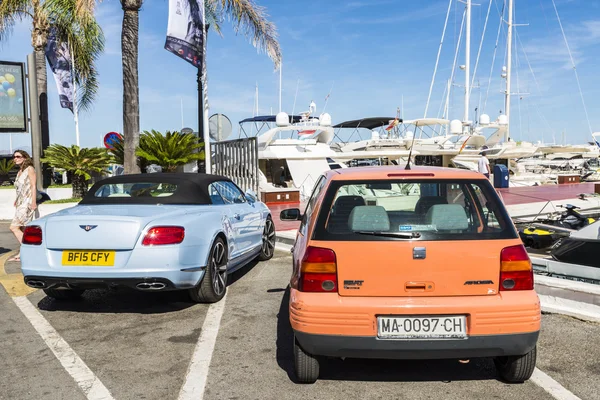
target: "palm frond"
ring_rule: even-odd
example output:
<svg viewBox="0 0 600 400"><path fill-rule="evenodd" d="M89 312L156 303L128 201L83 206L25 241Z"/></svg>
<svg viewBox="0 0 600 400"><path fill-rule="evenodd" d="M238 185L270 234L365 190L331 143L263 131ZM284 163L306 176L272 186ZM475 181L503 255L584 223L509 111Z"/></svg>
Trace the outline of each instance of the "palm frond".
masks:
<svg viewBox="0 0 600 400"><path fill-rule="evenodd" d="M112 156L115 164L124 165L124 139L120 139L113 142L113 148L109 150L109 152Z"/></svg>
<svg viewBox="0 0 600 400"><path fill-rule="evenodd" d="M195 160L200 160L204 159L204 154L198 141L197 137L190 133L184 134L177 131L172 132L168 131L164 134L153 130L151 131L144 131L140 138L140 143L139 147L136 151L136 155L150 163L154 163L159 165L165 170L169 172L175 171L177 167L191 162Z"/></svg>
<svg viewBox="0 0 600 400"><path fill-rule="evenodd" d="M219 0L221 8L225 15L232 19L236 25L235 32L241 32L246 36L250 38L252 45L260 51L265 51L273 61L277 69L281 61L281 52L279 43L277 39L278 34L275 24L267 20L268 15L265 8L256 4L251 0Z"/></svg>
<svg viewBox="0 0 600 400"><path fill-rule="evenodd" d="M111 163L112 159L105 149L99 148L81 148L75 145L68 147L61 145L53 144L44 151L44 157L40 160L44 163L48 164L52 167L65 170L77 175L83 176L88 180L91 172L103 172L107 170Z"/></svg>
<svg viewBox="0 0 600 400"><path fill-rule="evenodd" d="M218 0L204 0L205 4L205 23L211 27L218 35L222 37L222 33L221 26L222 16L219 12L218 4Z"/></svg>
<svg viewBox="0 0 600 400"><path fill-rule="evenodd" d="M13 160L7 159L3 159L1 160L0 161L0 175L9 175L10 172L15 168L15 164Z"/></svg>
<svg viewBox="0 0 600 400"><path fill-rule="evenodd" d="M12 29L16 23L21 21L26 18L31 16L29 8L29 0L2 0L0 3L0 41L4 41L12 31Z"/></svg>

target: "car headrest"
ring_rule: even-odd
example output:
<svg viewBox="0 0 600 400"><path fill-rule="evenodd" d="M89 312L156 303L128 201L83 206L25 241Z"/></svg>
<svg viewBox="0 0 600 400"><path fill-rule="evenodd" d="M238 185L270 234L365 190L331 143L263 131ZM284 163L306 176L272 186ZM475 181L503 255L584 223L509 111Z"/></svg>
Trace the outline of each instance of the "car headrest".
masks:
<svg viewBox="0 0 600 400"><path fill-rule="evenodd" d="M431 207L427 213L426 219L429 224L436 226L437 230L466 230L469 226L469 220L465 209L459 204L438 204Z"/></svg>
<svg viewBox="0 0 600 400"><path fill-rule="evenodd" d="M426 214L433 205L444 204L448 204L448 200L444 197L438 196L422 196L417 202L415 206L415 212L418 214Z"/></svg>
<svg viewBox="0 0 600 400"><path fill-rule="evenodd" d="M343 196L339 196L336 200L333 207L334 212L339 209L342 209L348 207L361 206L365 205L365 201L363 197L354 195L345 195Z"/></svg>
<svg viewBox="0 0 600 400"><path fill-rule="evenodd" d="M371 231L375 232L380 231L389 231L390 227L390 223L388 215L384 207L380 206L355 206L350 214L348 223L349 227L352 231Z"/></svg>

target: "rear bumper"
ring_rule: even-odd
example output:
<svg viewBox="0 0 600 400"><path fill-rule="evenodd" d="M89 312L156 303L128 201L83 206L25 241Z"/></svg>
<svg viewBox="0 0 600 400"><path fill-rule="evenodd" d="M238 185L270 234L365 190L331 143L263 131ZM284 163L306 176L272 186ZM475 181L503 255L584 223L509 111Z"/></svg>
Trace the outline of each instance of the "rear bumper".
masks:
<svg viewBox="0 0 600 400"><path fill-rule="evenodd" d="M511 335L538 332L541 328L541 309L539 299L535 291L501 292L497 295L483 296L425 297L380 297L340 296L336 293L304 293L292 288L290 292L290 300L289 305L291 326L295 331L315 335L353 337L377 337L377 316L384 316L466 315L466 332L468 337L487 337Z"/></svg>
<svg viewBox="0 0 600 400"><path fill-rule="evenodd" d="M301 347L310 354L321 356L359 358L394 359L441 359L489 357L519 355L525 354L532 350L537 343L539 331L527 333L508 335L497 335L471 336L466 339L440 340L383 340L373 337L318 335L295 331L295 335Z"/></svg>
<svg viewBox="0 0 600 400"><path fill-rule="evenodd" d="M26 275L23 280L28 286L39 289L46 289L56 287L61 287L75 289L91 289L106 288L127 287L138 290L147 291L163 291L193 288L194 284L175 281L166 277L157 276L121 277L65 277L34 275Z"/></svg>

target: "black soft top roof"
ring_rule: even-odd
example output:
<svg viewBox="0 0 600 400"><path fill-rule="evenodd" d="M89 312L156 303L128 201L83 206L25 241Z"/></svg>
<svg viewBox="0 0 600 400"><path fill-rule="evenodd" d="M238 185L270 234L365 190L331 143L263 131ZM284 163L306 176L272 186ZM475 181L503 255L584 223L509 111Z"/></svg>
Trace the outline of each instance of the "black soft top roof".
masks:
<svg viewBox="0 0 600 400"><path fill-rule="evenodd" d="M215 181L222 181L233 182L227 177L218 175L195 173L149 173L147 174L137 174L121 175L107 178L97 182L92 186L79 204L84 205L115 204L172 204L195 205L203 205L212 204L208 190L208 186ZM164 197L96 197L95 194L102 186L116 184L133 184L136 183L155 183L174 184L178 187L172 195Z"/></svg>
<svg viewBox="0 0 600 400"><path fill-rule="evenodd" d="M389 125L390 121L394 121L395 117L368 117L366 118L342 122L332 127L335 128L361 128L372 129L386 125ZM403 119L399 119L400 124Z"/></svg>

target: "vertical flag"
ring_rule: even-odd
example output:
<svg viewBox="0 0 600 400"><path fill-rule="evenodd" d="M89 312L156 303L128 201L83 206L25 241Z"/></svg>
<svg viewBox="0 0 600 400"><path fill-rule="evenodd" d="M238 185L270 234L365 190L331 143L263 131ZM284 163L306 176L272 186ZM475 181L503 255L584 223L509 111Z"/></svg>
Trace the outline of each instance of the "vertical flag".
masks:
<svg viewBox="0 0 600 400"><path fill-rule="evenodd" d="M460 155L466 146L470 138L470 137L467 136L467 137L463 143L458 153Z"/></svg>
<svg viewBox="0 0 600 400"><path fill-rule="evenodd" d="M398 126L399 122L399 120L397 116L393 121L391 121L389 125L384 129L387 131L389 131L395 127Z"/></svg>
<svg viewBox="0 0 600 400"><path fill-rule="evenodd" d="M169 0L169 16L165 48L168 51L182 58L197 67L202 68L204 63L204 2L203 0Z"/></svg>
<svg viewBox="0 0 600 400"><path fill-rule="evenodd" d="M67 43L61 43L57 40L55 32L51 29L45 49L45 54L53 74L57 87L60 103L62 108L69 108L73 113L73 78L71 64L71 57Z"/></svg>

